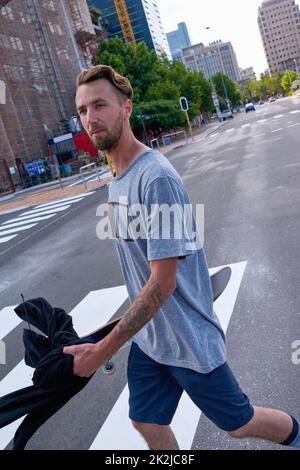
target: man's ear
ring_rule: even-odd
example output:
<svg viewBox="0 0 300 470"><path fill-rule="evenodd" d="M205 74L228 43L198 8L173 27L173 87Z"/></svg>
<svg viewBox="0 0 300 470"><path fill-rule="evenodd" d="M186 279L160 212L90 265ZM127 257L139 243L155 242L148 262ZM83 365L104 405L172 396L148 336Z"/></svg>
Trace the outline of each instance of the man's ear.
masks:
<svg viewBox="0 0 300 470"><path fill-rule="evenodd" d="M132 101L129 99L127 99L124 104L124 118L126 119L130 119L132 112L133 104L132 106Z"/></svg>

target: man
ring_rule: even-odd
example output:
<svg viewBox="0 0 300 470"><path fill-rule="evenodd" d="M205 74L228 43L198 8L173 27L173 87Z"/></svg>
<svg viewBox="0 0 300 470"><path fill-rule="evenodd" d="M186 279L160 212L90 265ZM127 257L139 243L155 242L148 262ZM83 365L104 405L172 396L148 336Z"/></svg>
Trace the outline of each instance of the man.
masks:
<svg viewBox="0 0 300 470"><path fill-rule="evenodd" d="M121 347L129 338L133 340L128 362L129 414L134 426L142 435L151 449L164 450L178 449L178 445L169 425L175 413L181 395L184 389L197 405L217 426L236 438L257 437L300 448L300 423L285 412L252 406L248 398L241 390L226 361L224 335L213 309L212 292L204 251L199 244L191 242L184 218L180 221L180 211L173 212L177 225L168 238L163 237L159 226L153 224L152 207L157 216L157 206L183 208L189 204L188 195L181 179L166 158L137 141L131 130L129 121L132 110L132 89L129 81L107 66L99 65L80 74L77 81L76 106L83 126L98 149L108 151L116 173L109 188L109 202L116 208L121 200L126 199L127 209L137 205L146 209L144 219L144 237L133 237L121 227L120 218L116 217L116 246L131 305L127 312L109 335L99 343L64 348L64 353L74 355L74 373L80 376L89 376ZM178 226L183 229L181 238L176 236L175 230ZM127 211L129 223L133 220Z"/></svg>

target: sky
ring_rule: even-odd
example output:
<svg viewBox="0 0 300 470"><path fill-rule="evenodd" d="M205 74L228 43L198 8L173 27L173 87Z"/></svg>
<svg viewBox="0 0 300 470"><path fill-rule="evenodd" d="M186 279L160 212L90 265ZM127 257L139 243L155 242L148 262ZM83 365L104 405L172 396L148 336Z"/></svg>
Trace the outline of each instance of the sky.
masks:
<svg viewBox="0 0 300 470"><path fill-rule="evenodd" d="M261 4L263 0L156 0L159 8L165 32L167 32L177 29L178 22L185 22L189 32L192 44L202 42L206 45L210 42L220 39L231 42L237 56L238 63L241 68L253 67L256 73L258 80L263 72L267 69L267 64L257 21L258 13L258 8ZM205 28L209 26L209 31Z"/></svg>

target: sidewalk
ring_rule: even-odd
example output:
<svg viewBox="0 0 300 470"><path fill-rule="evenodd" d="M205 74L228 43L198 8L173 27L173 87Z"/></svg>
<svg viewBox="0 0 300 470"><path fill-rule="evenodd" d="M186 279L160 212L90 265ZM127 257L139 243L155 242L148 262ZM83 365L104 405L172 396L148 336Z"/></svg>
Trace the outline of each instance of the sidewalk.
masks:
<svg viewBox="0 0 300 470"><path fill-rule="evenodd" d="M81 184L69 187L66 187L66 182L76 181L78 178L70 177L61 180L65 188L61 190L59 182L52 182L21 190L7 196L0 197L0 214L6 214L32 206L42 204L61 199L87 193L87 192L95 190L108 184L111 180L111 175L99 181L87 182L87 189ZM223 123L215 122L204 126L198 129L201 132L195 132L195 140L188 138L189 145L190 144L197 142L199 135L208 135L224 125L227 122ZM177 148L182 147L186 144L185 139L182 139L169 145L160 148L161 153L166 154Z"/></svg>

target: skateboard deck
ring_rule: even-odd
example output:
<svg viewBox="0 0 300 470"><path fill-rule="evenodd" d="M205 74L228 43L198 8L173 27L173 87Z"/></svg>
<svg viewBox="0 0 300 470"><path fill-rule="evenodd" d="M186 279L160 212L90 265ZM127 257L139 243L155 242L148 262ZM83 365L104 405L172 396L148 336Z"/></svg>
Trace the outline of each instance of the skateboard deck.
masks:
<svg viewBox="0 0 300 470"><path fill-rule="evenodd" d="M229 282L231 275L231 268L225 267L210 276L212 288L213 296L213 301L217 300L226 288ZM110 333L120 320L123 317L121 316L107 323L101 327L90 333L80 338L92 343L96 343L100 341L104 338ZM110 359L104 364L103 369L106 374L110 374L114 372L114 365Z"/></svg>
<svg viewBox="0 0 300 470"><path fill-rule="evenodd" d="M226 267L210 276L212 287L213 297L213 301L217 300L224 291L227 286L231 276L231 268ZM100 341L111 332L114 327L115 327L122 317L122 316L107 323L101 327L90 333L81 338L93 343Z"/></svg>

